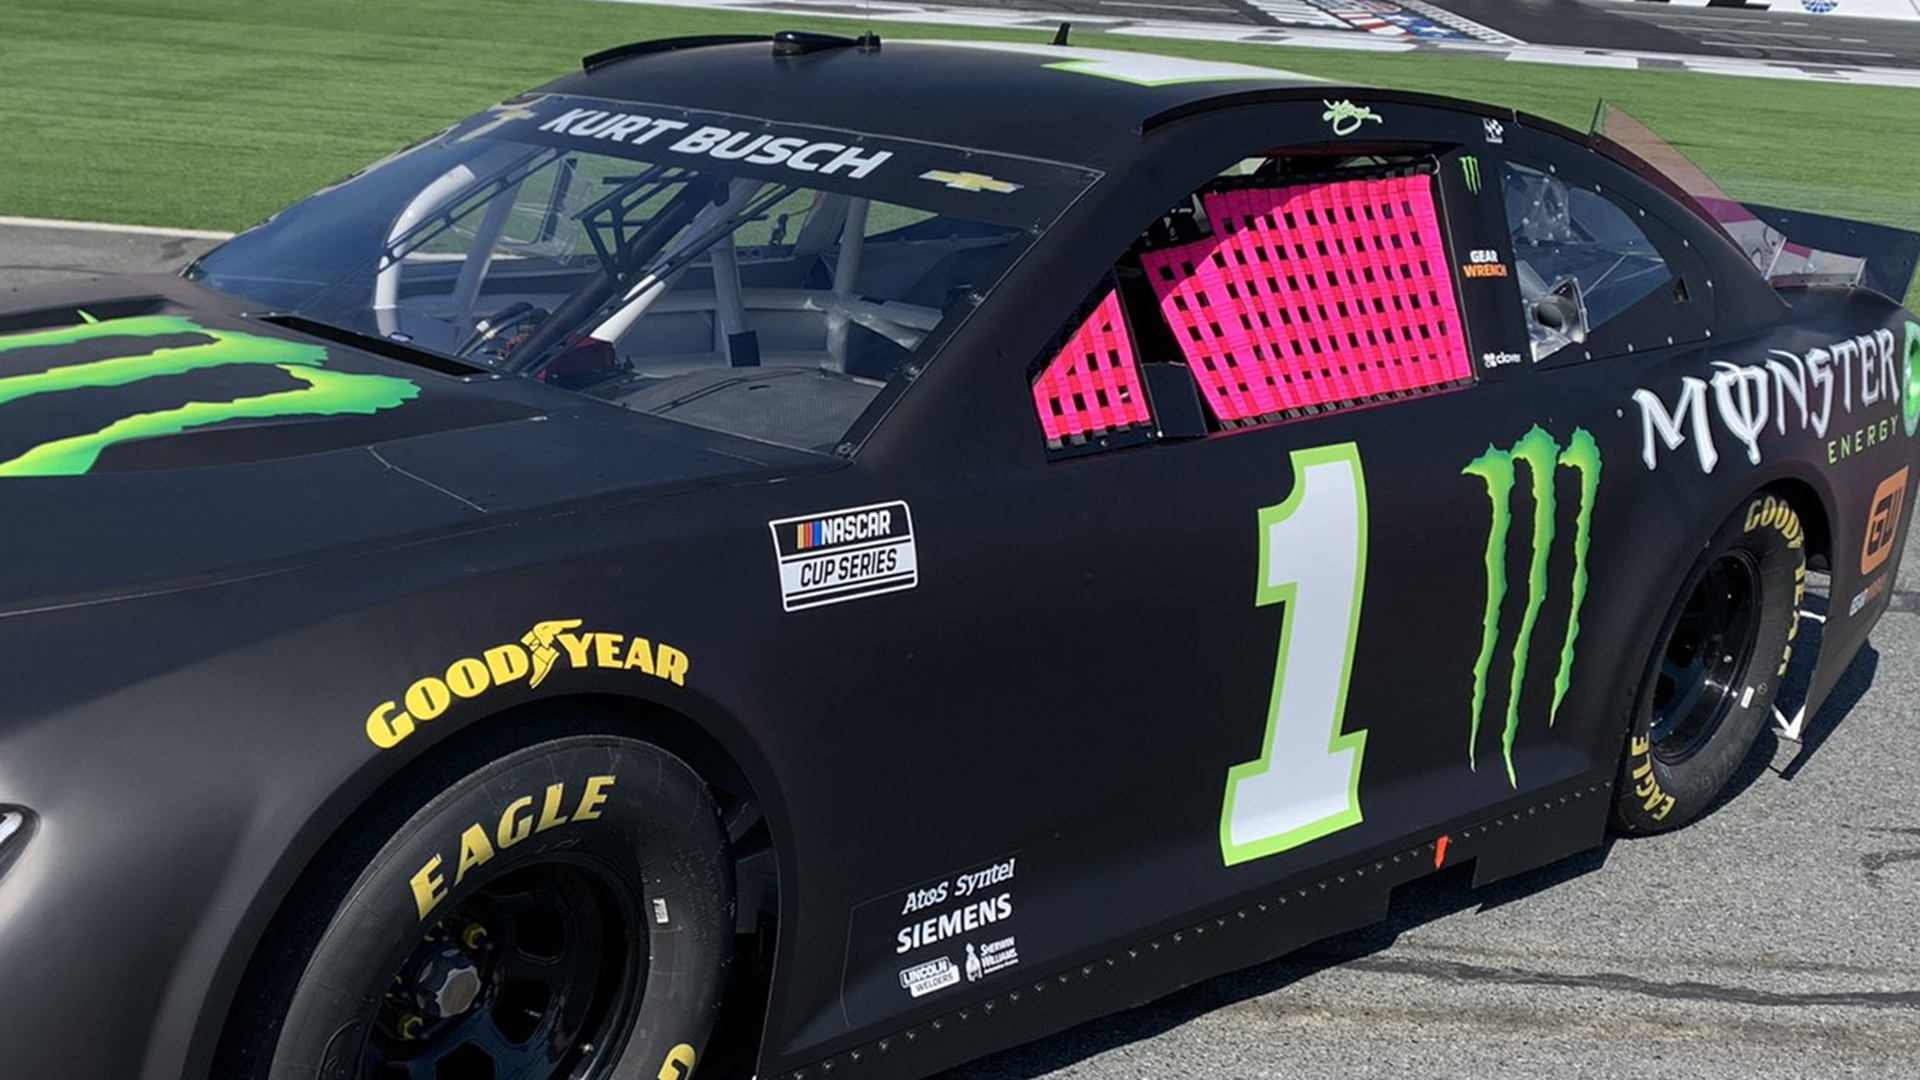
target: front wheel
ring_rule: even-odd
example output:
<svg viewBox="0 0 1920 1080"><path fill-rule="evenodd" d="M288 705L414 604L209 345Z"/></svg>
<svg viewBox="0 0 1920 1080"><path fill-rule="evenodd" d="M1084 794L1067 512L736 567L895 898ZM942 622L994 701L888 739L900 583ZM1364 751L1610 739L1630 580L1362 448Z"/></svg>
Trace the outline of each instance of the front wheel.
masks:
<svg viewBox="0 0 1920 1080"><path fill-rule="evenodd" d="M685 763L656 747L621 737L594 735L553 739L512 752L433 793L367 861L335 903L285 1000L252 1003L286 1019L243 1074L278 1080L608 1080L615 1077L683 1077L692 1072L716 1017L731 949L733 888L725 835L704 785Z"/></svg>
<svg viewBox="0 0 1920 1080"><path fill-rule="evenodd" d="M1770 713L1791 656L1805 581L1805 534L1797 514L1783 498L1758 493L1718 529L1689 575L1664 623L1638 693L1613 816L1614 827L1628 833L1655 833L1679 827L1708 808L1747 755Z"/></svg>

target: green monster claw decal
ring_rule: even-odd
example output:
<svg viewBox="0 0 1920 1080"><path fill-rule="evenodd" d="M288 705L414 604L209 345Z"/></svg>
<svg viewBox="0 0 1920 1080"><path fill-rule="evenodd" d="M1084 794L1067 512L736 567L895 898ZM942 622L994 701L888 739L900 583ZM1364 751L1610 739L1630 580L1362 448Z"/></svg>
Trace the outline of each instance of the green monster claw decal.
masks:
<svg viewBox="0 0 1920 1080"><path fill-rule="evenodd" d="M1920 431L1920 324L1908 322L1906 329L1906 344L1904 374L1905 393L1904 404L1905 429L1910 438Z"/></svg>
<svg viewBox="0 0 1920 1080"><path fill-rule="evenodd" d="M1533 513L1526 600L1518 635L1513 646L1502 747L1510 785L1518 788L1512 750L1519 730L1520 703L1534 637L1549 590L1549 559L1557 533L1557 477L1559 468L1573 469L1579 480L1580 500L1574 523L1573 567L1567 623L1554 682L1554 692L1548 722L1552 726L1568 690L1580 627L1579 617L1588 589L1587 560L1590 546L1592 513L1598 490L1602 457L1589 431L1577 428L1565 448L1537 424L1507 451L1492 446L1462 469L1463 475L1477 476L1485 483L1491 511L1485 558L1487 589L1481 645L1474 668L1474 687L1469 728L1468 761L1477 771L1477 753L1491 667L1501 638L1501 616L1508 591L1507 570L1513 491L1518 481L1516 463L1527 465Z"/></svg>
<svg viewBox="0 0 1920 1080"><path fill-rule="evenodd" d="M46 442L0 463L0 477L82 475L93 468L103 450L123 441L173 434L230 420L349 414L369 415L407 402L418 395L419 387L409 380L387 376L336 372L321 367L329 353L321 346L234 331L207 328L182 316L138 316L0 337L0 364L8 353L30 348L72 346L100 340L190 335L210 340L65 365L34 372L0 375L0 406L29 396L71 390L127 386L155 378L238 364L274 366L305 386L296 389L220 402L191 402L173 409L126 416L95 432Z"/></svg>
<svg viewBox="0 0 1920 1080"><path fill-rule="evenodd" d="M1461 158L1460 162L1465 182L1470 193L1476 196L1481 195L1482 185L1480 166L1477 156L1467 155Z"/></svg>

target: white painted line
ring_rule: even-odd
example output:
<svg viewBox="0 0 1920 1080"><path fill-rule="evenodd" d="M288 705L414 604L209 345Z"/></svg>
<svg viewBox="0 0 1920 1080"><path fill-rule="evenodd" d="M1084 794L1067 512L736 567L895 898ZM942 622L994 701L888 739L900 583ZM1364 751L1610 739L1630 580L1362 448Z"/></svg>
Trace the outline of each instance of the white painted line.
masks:
<svg viewBox="0 0 1920 1080"><path fill-rule="evenodd" d="M1895 53L1849 50L1826 47L1808 47L1722 41L1712 41L1702 40L1700 44L1728 48L1761 48L1784 52L1788 51L1814 53L1825 55L1837 55L1884 58L1892 59L1898 57Z"/></svg>
<svg viewBox="0 0 1920 1080"><path fill-rule="evenodd" d="M1562 48L1521 46L1512 50L1505 59L1516 62L1625 70L1638 69L1639 61L1633 57L1608 53L1578 52Z"/></svg>
<svg viewBox="0 0 1920 1080"><path fill-rule="evenodd" d="M120 224L62 219L49 219L0 215L0 227L16 227L127 234L192 239L221 240L229 239L235 234L227 232L170 228L155 226Z"/></svg>
<svg viewBox="0 0 1920 1080"><path fill-rule="evenodd" d="M1153 11L1180 11L1210 13L1217 14L1220 9L1211 7L1145 2L1138 2L1138 0L1098 0L1102 8L1135 8Z"/></svg>

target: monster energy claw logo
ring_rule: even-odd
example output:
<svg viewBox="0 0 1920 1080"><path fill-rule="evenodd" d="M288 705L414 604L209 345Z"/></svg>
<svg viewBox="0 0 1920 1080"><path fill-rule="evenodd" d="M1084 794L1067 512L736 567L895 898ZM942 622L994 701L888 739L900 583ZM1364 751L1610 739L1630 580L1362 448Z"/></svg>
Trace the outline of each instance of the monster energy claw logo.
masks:
<svg viewBox="0 0 1920 1080"><path fill-rule="evenodd" d="M1904 366L1904 385L1905 393L1903 405L1905 429L1910 438L1920 432L1920 325L1909 322L1906 327L1906 346Z"/></svg>
<svg viewBox="0 0 1920 1080"><path fill-rule="evenodd" d="M1490 672L1500 640L1502 611L1507 592L1508 545L1518 464L1526 465L1533 509L1532 534L1525 605L1513 648L1502 748L1510 785L1517 787L1513 750L1519 724L1519 708L1533 640L1548 593L1549 558L1556 535L1558 469L1570 469L1578 476L1579 496L1572 545L1573 566L1568 613L1547 721L1551 727L1568 690L1580 627L1579 618L1588 588L1587 565L1593 509L1602 465L1597 443L1585 428L1576 429L1564 449L1548 432L1536 425L1507 451L1491 446L1461 471L1484 481L1491 506L1491 520L1485 556L1487 591L1481 647L1476 661L1468 751L1470 768L1477 769L1477 752Z"/></svg>
<svg viewBox="0 0 1920 1080"><path fill-rule="evenodd" d="M91 471L104 449L127 440L165 436L230 420L345 414L369 415L408 402L420 393L417 384L401 378L331 371L322 366L329 353L320 346L241 332L203 327L189 318L176 316L139 316L100 321L82 313L82 325L0 336L0 363L14 350L84 346L88 343L187 336L204 339L198 343L117 351L100 357L29 372L0 372L0 405L32 396L65 391L125 387L158 378L235 365L275 366L297 385L287 390L223 401L191 401L173 408L124 416L100 430L40 443L0 463L0 477L81 475Z"/></svg>
<svg viewBox="0 0 1920 1080"><path fill-rule="evenodd" d="M1482 192L1480 165L1477 156L1467 155L1461 158L1460 162L1465 182L1470 193L1477 196Z"/></svg>

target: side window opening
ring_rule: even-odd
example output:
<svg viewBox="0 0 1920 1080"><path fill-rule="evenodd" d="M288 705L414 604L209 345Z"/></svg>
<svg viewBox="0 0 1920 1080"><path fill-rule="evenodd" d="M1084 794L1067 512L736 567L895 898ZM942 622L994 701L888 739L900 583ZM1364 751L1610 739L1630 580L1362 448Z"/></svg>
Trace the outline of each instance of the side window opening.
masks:
<svg viewBox="0 0 1920 1080"><path fill-rule="evenodd" d="M1683 290L1655 244L1626 209L1596 191L1570 185L1554 176L1520 164L1504 163L1502 189L1525 317L1536 362L1580 342L1661 290Z"/></svg>
<svg viewBox="0 0 1920 1080"><path fill-rule="evenodd" d="M1116 283L1110 279L1098 292L1100 297L1032 383L1034 404L1050 449L1061 450L1118 435L1143 432L1152 422L1133 342Z"/></svg>
<svg viewBox="0 0 1920 1080"><path fill-rule="evenodd" d="M1190 375L1213 431L1272 423L1449 389L1472 383L1473 369L1437 208L1432 166L1428 160L1330 162L1325 159L1270 158L1242 162L1149 227L1125 256L1091 303L1093 313L1033 377L1035 403L1051 450L1077 450L1076 437L1152 425L1152 402L1142 396L1141 370L1177 364ZM1084 359L1100 333L1107 336L1098 409L1085 406L1085 389L1069 411L1058 393L1073 375L1085 380L1096 370ZM1146 397L1166 384L1148 377Z"/></svg>

